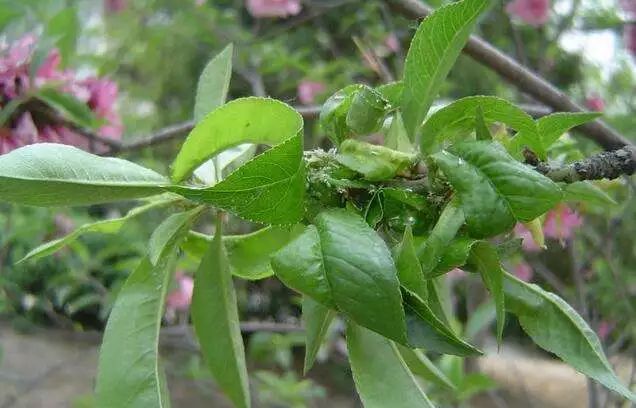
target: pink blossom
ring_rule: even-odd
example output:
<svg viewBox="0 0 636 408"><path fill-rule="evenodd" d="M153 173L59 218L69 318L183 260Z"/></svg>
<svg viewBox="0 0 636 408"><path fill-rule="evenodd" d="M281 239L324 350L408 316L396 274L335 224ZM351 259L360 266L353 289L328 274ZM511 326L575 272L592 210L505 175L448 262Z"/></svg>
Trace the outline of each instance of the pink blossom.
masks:
<svg viewBox="0 0 636 408"><path fill-rule="evenodd" d="M115 83L106 79L90 78L82 82L89 92L87 103L92 110L101 118L106 120L107 124L103 125L98 132L103 136L112 139L120 139L123 131L123 127L119 116L114 109L115 104L118 94L118 89Z"/></svg>
<svg viewBox="0 0 636 408"><path fill-rule="evenodd" d="M534 275L533 269L527 263L523 262L517 264L514 269L514 275L520 279L526 282L527 282L531 281Z"/></svg>
<svg viewBox="0 0 636 408"><path fill-rule="evenodd" d="M603 98L602 98L597 94L591 94L585 101L585 106L589 109L593 111L597 111L600 112L605 110L605 102Z"/></svg>
<svg viewBox="0 0 636 408"><path fill-rule="evenodd" d="M177 272L175 275L175 279L177 288L168 294L166 301L166 306L168 310L172 312L179 311L187 311L190 306L192 298L194 283L193 278L181 272Z"/></svg>
<svg viewBox="0 0 636 408"><path fill-rule="evenodd" d="M394 53L398 52L400 48L400 45L399 40L396 34L392 32L385 38L384 43L388 50L389 50Z"/></svg>
<svg viewBox="0 0 636 408"><path fill-rule="evenodd" d="M524 251L529 252L537 252L541 249L534 240L530 231L521 223L516 223L514 230L515 236L522 239L522 247Z"/></svg>
<svg viewBox="0 0 636 408"><path fill-rule="evenodd" d="M546 237L562 240L568 239L572 237L574 230L582 225L582 218L574 211L566 205L562 204L555 209L548 212L544 223L543 230Z"/></svg>
<svg viewBox="0 0 636 408"><path fill-rule="evenodd" d="M63 236L68 234L72 232L75 228L75 223L72 218L63 214L59 213L54 216L54 223L56 230L56 236Z"/></svg>
<svg viewBox="0 0 636 408"><path fill-rule="evenodd" d="M297 91L298 96L299 100L302 104L307 105L311 104L315 102L316 96L322 93L327 89L324 83L315 81L304 80L299 83Z"/></svg>
<svg viewBox="0 0 636 408"><path fill-rule="evenodd" d="M514 0L507 4L506 9L508 14L517 18L527 24L534 26L540 26L546 23L549 16L550 0Z"/></svg>
<svg viewBox="0 0 636 408"><path fill-rule="evenodd" d="M246 6L249 13L255 18L269 18L280 17L285 18L289 16L296 15L301 12L301 8L300 0L246 0Z"/></svg>
<svg viewBox="0 0 636 408"><path fill-rule="evenodd" d="M615 328L615 323L609 321L603 320L599 322L599 323L597 331L598 335L599 336L601 340L606 340L607 338Z"/></svg>
<svg viewBox="0 0 636 408"><path fill-rule="evenodd" d="M104 0L103 4L104 8L104 9L107 13L112 14L118 13L124 11L127 7L127 0Z"/></svg>

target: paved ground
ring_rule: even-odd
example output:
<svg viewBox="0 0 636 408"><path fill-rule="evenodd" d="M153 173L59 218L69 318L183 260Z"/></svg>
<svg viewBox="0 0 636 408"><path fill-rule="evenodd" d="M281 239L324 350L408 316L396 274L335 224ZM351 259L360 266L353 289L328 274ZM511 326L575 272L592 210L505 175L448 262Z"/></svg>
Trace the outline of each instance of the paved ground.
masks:
<svg viewBox="0 0 636 408"><path fill-rule="evenodd" d="M0 346L4 354L0 369L0 408L84 408L82 400L89 398L93 386L98 353L97 338L93 336L72 336L66 333L53 331L41 331L28 335L18 333L0 322ZM479 367L501 384L496 403L491 399L485 397L475 400L472 407L557 408L587 407L586 379L565 365L555 361L528 356L513 347L507 346L498 354L494 352L478 361ZM182 352L167 349L164 353L174 407L206 407L231 408L228 403L212 384L198 383L176 374L180 372L179 366L186 358ZM352 408L356 405L351 398L339 398L322 402L320 406L332 408ZM629 368L624 363L619 369L623 376L628 376Z"/></svg>

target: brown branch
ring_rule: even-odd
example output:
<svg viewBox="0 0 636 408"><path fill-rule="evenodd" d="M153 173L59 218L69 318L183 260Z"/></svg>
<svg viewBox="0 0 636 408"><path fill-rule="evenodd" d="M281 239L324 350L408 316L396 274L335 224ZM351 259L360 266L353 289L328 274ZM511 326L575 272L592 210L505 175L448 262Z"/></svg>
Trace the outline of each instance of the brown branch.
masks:
<svg viewBox="0 0 636 408"><path fill-rule="evenodd" d="M533 98L557 111L566 111L575 112L584 111L584 109L551 84L477 36L471 36L463 52L495 72L522 91L533 97ZM596 142L607 150L618 149L631 143L625 138L600 120L584 124L578 128L584 135ZM432 11L417 0L385 0L406 18L418 18L427 16Z"/></svg>
<svg viewBox="0 0 636 408"><path fill-rule="evenodd" d="M587 180L614 179L624 175L633 175L636 171L636 147L632 146L626 146L618 150L603 152L579 161L563 166L553 166L544 162L536 163L535 170L545 175L553 181L571 183L578 181Z"/></svg>

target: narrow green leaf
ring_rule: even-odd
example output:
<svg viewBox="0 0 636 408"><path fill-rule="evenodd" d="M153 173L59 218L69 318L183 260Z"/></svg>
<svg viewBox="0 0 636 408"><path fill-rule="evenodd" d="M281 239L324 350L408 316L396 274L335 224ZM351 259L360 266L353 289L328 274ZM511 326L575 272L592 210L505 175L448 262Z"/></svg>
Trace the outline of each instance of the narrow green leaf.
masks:
<svg viewBox="0 0 636 408"><path fill-rule="evenodd" d="M317 354L327 334L328 329L336 314L333 310L328 308L308 297L304 295L302 303L302 317L305 329L305 351L304 366L303 370L305 375L310 370L314 363Z"/></svg>
<svg viewBox="0 0 636 408"><path fill-rule="evenodd" d="M385 147L405 153L413 153L415 150L408 137L401 114L397 111L393 116L390 127L385 139Z"/></svg>
<svg viewBox="0 0 636 408"><path fill-rule="evenodd" d="M159 335L166 293L171 274L176 262L176 251L171 247L161 257L156 266L152 265L148 259L144 258L139 266L130 276L119 293L106 327L100 352L96 391L98 408L118 408L126 406L144 408L168 408L167 390L162 389L161 373L159 363Z"/></svg>
<svg viewBox="0 0 636 408"><path fill-rule="evenodd" d="M422 136L420 145L423 153L432 153L445 141L456 141L461 138L465 138L469 134L477 127L477 109L481 108L483 115L484 123L489 124L500 122L519 132L530 134L536 134L536 125L531 116L515 105L503 99L492 96L469 96L452 102L431 115L424 124L421 131Z"/></svg>
<svg viewBox="0 0 636 408"><path fill-rule="evenodd" d="M43 37L55 39L55 44L60 51L62 62L68 66L70 58L74 53L76 48L76 44L80 29L77 13L75 7L65 7L48 21L44 30Z"/></svg>
<svg viewBox="0 0 636 408"><path fill-rule="evenodd" d="M205 254L195 275L195 282L191 312L195 332L200 343L203 356L219 386L233 402L236 407L245 408L250 407L250 397L244 351L239 322L235 291L233 285L229 264L223 247L221 217L218 217L215 237L211 244L209 249Z"/></svg>
<svg viewBox="0 0 636 408"><path fill-rule="evenodd" d="M254 280L266 278L274 274L270 264L270 256L300 234L303 229L300 225L290 227L270 226L248 234L241 235L223 236L223 241L232 274L243 279ZM213 237L191 231L184 241L181 246L184 251L196 259L201 259L212 241Z"/></svg>
<svg viewBox="0 0 636 408"><path fill-rule="evenodd" d="M347 113L345 121L348 128L358 135L366 135L378 131L381 127L383 123L386 111L388 107L388 101L385 100L381 93L365 85L361 85L351 101L351 104Z"/></svg>
<svg viewBox="0 0 636 408"><path fill-rule="evenodd" d="M428 297L426 285L423 272L414 246L413 237L410 225L405 229L402 242L398 246L395 251L395 262L400 283L404 287L419 296L422 300L426 301Z"/></svg>
<svg viewBox="0 0 636 408"><path fill-rule="evenodd" d="M425 278L429 278L434 276L434 272L441 260L446 249L464 223L464 215L455 198L446 205L437 222L426 241L419 247L417 252Z"/></svg>
<svg viewBox="0 0 636 408"><path fill-rule="evenodd" d="M418 158L418 155L400 152L383 146L375 145L353 139L347 139L341 143L336 159L343 165L363 175L366 180L373 181L380 181L390 179L403 172L414 165Z"/></svg>
<svg viewBox="0 0 636 408"><path fill-rule="evenodd" d="M516 315L522 327L538 346L556 355L580 372L596 380L605 386L632 401L636 401L636 395L620 382L603 352L601 343L596 335L580 315L562 299L556 295L546 291L536 285L526 283L507 273L504 276L504 288L506 296L506 306L508 310Z"/></svg>
<svg viewBox="0 0 636 408"><path fill-rule="evenodd" d="M460 237L451 241L443 250L440 259L432 272L427 276L430 278L437 277L447 273L456 268L460 267L465 264L475 243L480 241L470 238L464 237Z"/></svg>
<svg viewBox="0 0 636 408"><path fill-rule="evenodd" d="M480 14L486 10L490 2L486 0L463 0L438 9L422 21L411 43L405 62L401 107L405 125L411 140L415 138L416 134L446 77L474 27Z"/></svg>
<svg viewBox="0 0 636 408"><path fill-rule="evenodd" d="M604 205L615 205L617 204L615 200L599 187L591 181L582 181L563 185L564 195L564 200L572 202L586 202L603 206Z"/></svg>
<svg viewBox="0 0 636 408"><path fill-rule="evenodd" d="M396 345L387 339L352 322L348 322L346 333L347 347L355 384L365 408L384 408L388 407L397 408L427 407L434 408L433 404L424 393L397 350Z"/></svg>
<svg viewBox="0 0 636 408"><path fill-rule="evenodd" d="M400 345L396 345L403 359L412 373L426 380L441 386L446 387L451 390L456 390L455 386L448 378L426 355L423 351L419 350L410 349Z"/></svg>
<svg viewBox="0 0 636 408"><path fill-rule="evenodd" d="M161 223L153 232L149 240L148 247L148 257L153 266L157 263L166 247L170 246L174 246L175 242L183 237L191 227L198 215L202 212L203 208L196 208L189 211L180 212L173 214Z"/></svg>
<svg viewBox="0 0 636 408"><path fill-rule="evenodd" d="M403 289L402 292L404 300L408 336L410 348L421 348L439 353L463 356L480 355L482 352L463 340L454 333L452 329L445 324L430 308L424 301L410 291Z"/></svg>
<svg viewBox="0 0 636 408"><path fill-rule="evenodd" d="M497 143L485 141L464 142L453 146L447 151L442 151L431 156L446 176L453 187L457 191L466 220L467 227L471 235L478 238L493 236L511 229L517 221L529 222L549 210L562 199L562 191L554 182L514 159Z"/></svg>
<svg viewBox="0 0 636 408"><path fill-rule="evenodd" d="M573 128L598 118L603 114L596 112L561 112L542 117L536 121L536 133L524 131L519 132L512 140L511 147L514 151L520 151L526 146L536 153L540 159L547 160L547 151L564 133Z"/></svg>
<svg viewBox="0 0 636 408"><path fill-rule="evenodd" d="M34 96L53 108L64 118L75 124L85 128L91 129L96 127L97 121L96 117L87 104L79 100L73 95L61 92L51 88L40 88Z"/></svg>
<svg viewBox="0 0 636 408"><path fill-rule="evenodd" d="M22 103L24 103L24 99L18 98L14 98L4 105L0 111L0 126L4 126L6 122L10 119L13 114Z"/></svg>
<svg viewBox="0 0 636 408"><path fill-rule="evenodd" d="M310 226L297 238L273 256L272 266L277 276L288 286L310 297L328 307L336 309L360 324L398 342L406 344L404 314L397 275L389 249L377 233L367 225L364 219L353 213L338 209L322 211L315 219L315 226Z"/></svg>
<svg viewBox="0 0 636 408"><path fill-rule="evenodd" d="M383 97L384 99L388 101L391 108L396 108L400 106L402 95L404 85L402 81L390 82L392 83L383 84L375 88Z"/></svg>
<svg viewBox="0 0 636 408"><path fill-rule="evenodd" d="M124 224L131 219L150 210L175 202L175 198L171 199L154 201L144 205L132 209L123 217L98 221L93 223L85 224L63 237L43 244L35 248L22 258L18 263L35 260L53 254L71 243L86 233L91 233L114 234L118 233Z"/></svg>
<svg viewBox="0 0 636 408"><path fill-rule="evenodd" d="M208 114L220 106L225 102L229 87L232 69L233 44L228 44L223 50L210 60L200 75L195 98L194 115L195 122L199 122Z"/></svg>
<svg viewBox="0 0 636 408"><path fill-rule="evenodd" d="M22 147L0 157L0 200L22 204L40 206L86 205L138 198L162 193L162 187L170 183L164 177L153 171L121 159L99 157L67 145L43 143Z"/></svg>
<svg viewBox="0 0 636 408"><path fill-rule="evenodd" d="M481 241L475 243L472 247L470 258L470 262L474 265L481 276L484 283L494 300L496 310L497 324L497 340L499 345L501 344L505 322L505 309L503 285L503 276L504 272L501 266L498 254L496 248L488 242Z"/></svg>
<svg viewBox="0 0 636 408"><path fill-rule="evenodd" d="M226 149L242 143L262 143L272 145L278 145L298 138L302 147L302 141L301 137L303 125L302 116L291 107L277 100L266 98L249 97L234 100L212 111L201 120L189 134L172 165L172 178L174 182L181 182L189 176L193 170L213 156Z"/></svg>
<svg viewBox="0 0 636 408"><path fill-rule="evenodd" d="M346 87L338 91L328 98L323 105L320 113L319 122L322 129L331 140L337 146L344 140L350 136L352 132L347 125L347 115L355 96L363 85L355 84Z"/></svg>
<svg viewBox="0 0 636 408"><path fill-rule="evenodd" d="M293 224L299 222L304 214L305 172L303 157L303 141L300 132L280 144L268 150L245 164L222 181L212 187L200 188L173 186L170 190L187 198L194 201L217 206L248 220L276 225L285 224Z"/></svg>
<svg viewBox="0 0 636 408"><path fill-rule="evenodd" d="M475 124L476 140L492 140L492 135L485 121L483 109L480 104L476 110L475 120Z"/></svg>

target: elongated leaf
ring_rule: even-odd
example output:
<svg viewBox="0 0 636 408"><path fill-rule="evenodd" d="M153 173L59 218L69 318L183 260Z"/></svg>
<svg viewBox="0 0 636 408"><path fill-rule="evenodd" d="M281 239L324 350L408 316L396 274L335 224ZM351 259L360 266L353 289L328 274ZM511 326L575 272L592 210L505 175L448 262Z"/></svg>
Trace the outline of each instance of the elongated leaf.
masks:
<svg viewBox="0 0 636 408"><path fill-rule="evenodd" d="M380 129L384 120L385 114L388 107L388 101L384 99L381 93L365 85L361 85L357 92L354 96L346 116L346 126L355 133L361 135L370 134Z"/></svg>
<svg viewBox="0 0 636 408"><path fill-rule="evenodd" d="M138 198L162 193L162 187L169 183L167 179L153 171L121 159L99 157L67 145L42 143L22 147L0 157L0 200L22 204L40 206L86 205Z"/></svg>
<svg viewBox="0 0 636 408"><path fill-rule="evenodd" d="M505 322L505 309L503 285L503 271L496 248L490 243L481 241L474 244L471 251L470 260L480 274L484 283L494 300L496 310L497 324L497 342L501 344Z"/></svg>
<svg viewBox="0 0 636 408"><path fill-rule="evenodd" d="M481 351L477 349L457 336L449 326L438 317L422 299L407 290L403 289L403 297L405 301L406 321L409 341L412 348L421 348L436 352L461 356L480 355Z"/></svg>
<svg viewBox="0 0 636 408"><path fill-rule="evenodd" d="M382 408L391 407L398 408L427 407L434 408L434 406L420 387L397 350L396 345L379 335L349 321L346 332L347 347L355 384L365 408Z"/></svg>
<svg viewBox="0 0 636 408"><path fill-rule="evenodd" d="M272 266L277 276L288 286L310 297L328 307L335 308L358 323L406 345L406 337L403 310L396 270L385 242L366 223L361 217L344 210L328 210L320 213L315 219L315 226L310 226L297 238L274 255L272 259Z"/></svg>
<svg viewBox="0 0 636 408"><path fill-rule="evenodd" d="M290 227L283 227L275 226L267 227L249 234L241 235L223 236L223 241L232 274L243 279L254 280L266 278L274 274L270 264L270 256L300 234L302 230L301 225ZM212 241L213 237L191 231L182 244L182 249L187 253L197 259L201 259Z"/></svg>
<svg viewBox="0 0 636 408"><path fill-rule="evenodd" d="M98 408L138 407L143 408L168 408L167 390L163 389L159 364L159 333L168 283L176 261L176 251L170 247L161 257L156 266L152 265L148 259L144 258L139 266L130 276L119 293L106 327L100 352L96 391Z"/></svg>
<svg viewBox="0 0 636 408"><path fill-rule="evenodd" d="M459 207L457 200L453 198L446 206L442 212L435 226L426 240L418 249L417 253L422 267L422 272L427 279L436 276L434 272L441 261L444 253L448 246L464 223L464 216L463 212Z"/></svg>
<svg viewBox="0 0 636 408"><path fill-rule="evenodd" d="M413 153L414 149L408 137L401 114L397 111L392 118L391 125L385 139L385 147L405 153Z"/></svg>
<svg viewBox="0 0 636 408"><path fill-rule="evenodd" d="M318 352L323 342L328 331L329 326L336 314L334 310L328 308L308 297L304 295L302 303L302 314L305 330L305 351L304 366L303 370L305 374L310 370L314 363Z"/></svg>
<svg viewBox="0 0 636 408"><path fill-rule="evenodd" d="M476 140L492 140L492 135L487 125L485 120L482 106L478 106L476 110L475 126Z"/></svg>
<svg viewBox="0 0 636 408"><path fill-rule="evenodd" d="M132 209L123 217L99 221L83 225L64 237L45 243L33 249L23 258L18 263L35 260L53 254L71 243L85 233L94 233L113 234L118 233L125 223L131 219L150 210L173 203L175 199L167 199L165 200L158 200Z"/></svg>
<svg viewBox="0 0 636 408"><path fill-rule="evenodd" d="M588 181L580 181L563 186L564 194L564 201L585 202L601 205L617 205L616 201L598 186L592 182Z"/></svg>
<svg viewBox="0 0 636 408"><path fill-rule="evenodd" d="M41 100L50 106L66 119L82 127L90 129L96 127L97 123L97 118L91 110L88 105L77 99L73 95L61 92L51 88L42 88L37 91L35 97Z"/></svg>
<svg viewBox="0 0 636 408"><path fill-rule="evenodd" d="M440 258L433 271L427 276L430 278L438 277L448 272L465 264L475 243L480 241L471 238L463 237L459 237L450 242L443 250Z"/></svg>
<svg viewBox="0 0 636 408"><path fill-rule="evenodd" d="M462 143L452 146L449 150L437 153L431 157L442 170L458 194L470 234L475 237L489 237L506 231L512 228L516 221L528 222L549 210L562 198L562 191L554 182L515 160L497 143L484 141Z"/></svg>
<svg viewBox="0 0 636 408"><path fill-rule="evenodd" d="M518 132L523 132L533 136L536 132L536 126L531 116L515 105L503 99L492 96L471 96L456 100L434 113L427 119L422 128L421 150L426 153L432 153L444 140L455 141L460 137L465 137L476 127L477 109L481 108L485 124L497 122L505 124Z"/></svg>
<svg viewBox="0 0 636 408"><path fill-rule="evenodd" d="M403 359L412 373L423 378L423 379L450 389L455 390L455 386L448 378L426 355L423 351L410 349L400 345L397 345L400 354Z"/></svg>
<svg viewBox="0 0 636 408"><path fill-rule="evenodd" d="M331 140L337 146L344 140L350 136L352 132L347 125L347 115L355 96L361 89L363 85L355 84L346 87L338 91L330 97L327 100L323 105L320 113L319 122L322 129Z"/></svg>
<svg viewBox="0 0 636 408"><path fill-rule="evenodd" d="M200 343L203 356L218 384L233 402L236 407L245 408L250 407L250 398L244 350L241 334L235 293L228 261L224 251L222 239L221 218L218 216L216 236L204 256L196 273L191 313L195 331Z"/></svg>
<svg viewBox="0 0 636 408"><path fill-rule="evenodd" d="M194 114L194 121L198 122L203 119L206 115L225 103L226 97L228 92L232 69L233 44L228 44L222 51L209 61L199 78L195 99Z"/></svg>
<svg viewBox="0 0 636 408"><path fill-rule="evenodd" d="M161 255L164 251L166 247L173 246L176 240L182 241L181 239L191 227L198 215L202 212L203 208L196 208L189 211L180 212L173 214L165 220L153 231L148 244L148 258L153 265L157 263Z"/></svg>
<svg viewBox="0 0 636 408"><path fill-rule="evenodd" d="M303 125L302 117L291 107L281 102L267 98L248 97L234 100L216 109L205 116L190 133L172 165L172 179L176 182L182 181L190 175L194 169L210 158L223 150L242 143L261 143L275 145L291 140L300 139Z"/></svg>
<svg viewBox="0 0 636 408"><path fill-rule="evenodd" d="M444 80L462 49L475 25L480 14L484 12L489 5L489 0L464 0L438 9L426 18L421 23L413 39L406 57L403 82L404 86L401 103L402 112L405 126L411 140L413 140Z"/></svg>
<svg viewBox="0 0 636 408"><path fill-rule="evenodd" d="M55 44L59 50L61 55L61 61L67 65L71 57L75 53L77 40L80 29L77 13L75 7L65 7L48 21L42 37L55 39Z"/></svg>
<svg viewBox="0 0 636 408"><path fill-rule="evenodd" d="M415 249L411 227L408 225L404 232L403 239L395 251L395 261L399 279L402 286L419 296L422 300L426 301L428 297L427 292L426 284L420 263Z"/></svg>
<svg viewBox="0 0 636 408"><path fill-rule="evenodd" d="M602 114L597 112L561 112L542 117L536 121L536 133L521 131L512 139L512 147L513 151L520 151L527 146L532 150L543 160L547 160L547 151L551 145L555 143L559 137L572 128L583 124L598 118Z"/></svg>
<svg viewBox="0 0 636 408"><path fill-rule="evenodd" d="M601 343L594 332L577 312L557 295L546 291L536 285L526 283L507 273L504 276L504 288L506 296L506 306L510 312L515 314L524 330L533 340L540 347L555 354L578 371L596 380L608 388L635 402L636 395L621 383L613 371L602 349Z"/></svg>
<svg viewBox="0 0 636 408"><path fill-rule="evenodd" d="M341 143L338 154L336 158L341 164L363 175L366 180L373 181L380 181L390 179L414 165L417 160L417 155L401 152L381 146L359 141L354 139L347 139Z"/></svg>

